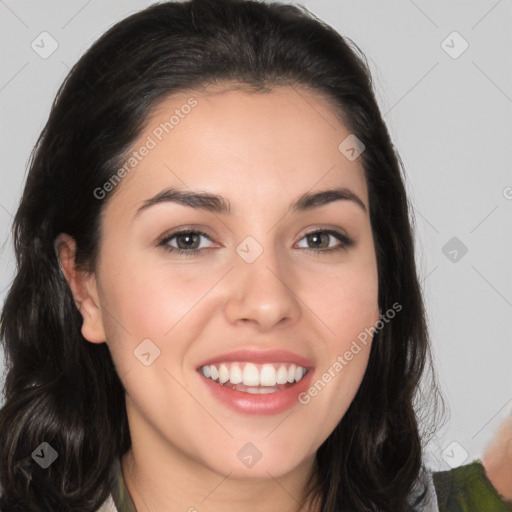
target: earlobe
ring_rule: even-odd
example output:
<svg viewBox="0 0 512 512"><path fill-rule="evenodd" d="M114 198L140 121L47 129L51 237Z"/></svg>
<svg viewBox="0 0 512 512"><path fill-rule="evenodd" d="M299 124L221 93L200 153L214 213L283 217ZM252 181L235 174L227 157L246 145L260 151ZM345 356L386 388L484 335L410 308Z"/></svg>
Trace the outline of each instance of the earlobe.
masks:
<svg viewBox="0 0 512 512"><path fill-rule="evenodd" d="M80 312L83 318L83 322L81 330L83 337L92 343L101 343L107 340L106 338L96 277L95 273L90 273L77 269L75 263L76 242L72 237L65 233L61 233L56 238L54 242L55 251L58 259L61 270L69 286L76 305Z"/></svg>

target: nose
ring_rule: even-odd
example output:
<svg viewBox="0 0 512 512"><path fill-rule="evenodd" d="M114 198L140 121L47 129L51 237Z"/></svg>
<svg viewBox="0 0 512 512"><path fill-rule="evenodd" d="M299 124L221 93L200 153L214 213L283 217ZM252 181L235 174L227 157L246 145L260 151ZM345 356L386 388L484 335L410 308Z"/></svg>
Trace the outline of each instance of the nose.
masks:
<svg viewBox="0 0 512 512"><path fill-rule="evenodd" d="M234 325L241 323L253 323L257 329L263 332L269 331L278 326L287 326L297 322L301 314L301 302L298 295L297 283L293 276L292 270L279 262L274 251L266 250L252 263L245 262L242 258L238 259L230 276L230 287L227 300L225 304L225 314L228 321Z"/></svg>

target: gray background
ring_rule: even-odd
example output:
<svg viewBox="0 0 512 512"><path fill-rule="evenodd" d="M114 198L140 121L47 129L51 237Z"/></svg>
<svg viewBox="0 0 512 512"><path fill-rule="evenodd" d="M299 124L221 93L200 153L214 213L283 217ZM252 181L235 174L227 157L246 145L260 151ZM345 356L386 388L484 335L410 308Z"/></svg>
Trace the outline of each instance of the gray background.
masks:
<svg viewBox="0 0 512 512"><path fill-rule="evenodd" d="M499 423L512 409L512 264L512 192L511 155L512 59L511 0L470 1L388 1L308 0L301 3L319 17L356 42L368 58L375 81L377 97L394 142L405 164L408 190L415 209L417 261L424 290L437 370L451 416L428 447L430 466L444 470L479 457ZM29 154L46 119L55 93L71 66L99 35L121 18L152 3L145 1L82 1L0 0L0 143L0 234L1 238L0 303L4 298L15 272L10 227L23 187ZM46 30L59 46L48 58L43 58L30 47L33 40L42 47L40 34ZM459 55L466 40L469 47ZM51 48L48 38L43 48Z"/></svg>

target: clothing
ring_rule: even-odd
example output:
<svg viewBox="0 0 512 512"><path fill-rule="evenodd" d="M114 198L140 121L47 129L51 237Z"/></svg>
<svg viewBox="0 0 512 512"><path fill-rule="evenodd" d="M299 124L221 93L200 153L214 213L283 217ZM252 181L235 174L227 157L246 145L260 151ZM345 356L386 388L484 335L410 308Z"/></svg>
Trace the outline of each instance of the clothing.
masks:
<svg viewBox="0 0 512 512"><path fill-rule="evenodd" d="M484 469L479 460L474 463L458 467L453 470L434 473L433 478L438 498L440 512L471 512L475 511L490 512L505 512L512 511L512 504L504 501L487 478L485 474Z"/></svg>
<svg viewBox="0 0 512 512"><path fill-rule="evenodd" d="M477 459L470 463L447 471L435 472L427 471L419 478L427 484L429 500L422 512L512 512L512 504L505 502L494 488L486 476L481 461ZM124 480L120 459L117 459L113 469L116 475L116 486L108 499L97 512L137 512ZM413 496L417 490L415 486Z"/></svg>

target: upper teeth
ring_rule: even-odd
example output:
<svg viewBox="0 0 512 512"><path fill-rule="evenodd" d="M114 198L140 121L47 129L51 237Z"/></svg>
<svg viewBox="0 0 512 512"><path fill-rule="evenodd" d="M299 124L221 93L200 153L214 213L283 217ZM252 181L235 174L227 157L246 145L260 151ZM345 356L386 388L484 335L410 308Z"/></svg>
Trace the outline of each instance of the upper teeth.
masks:
<svg viewBox="0 0 512 512"><path fill-rule="evenodd" d="M213 380L218 380L222 384L229 381L233 384L237 384L242 383L247 386L274 386L277 384L283 384L297 382L301 380L307 371L304 367L298 366L294 364L284 363L256 365L252 363L233 363L224 363L213 365L207 365L200 367L204 376Z"/></svg>

